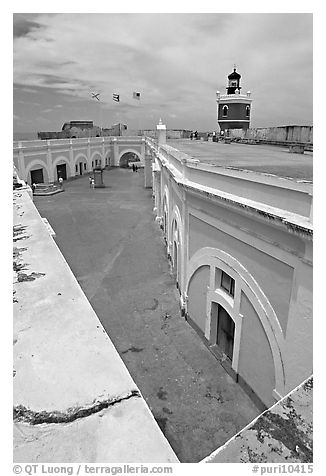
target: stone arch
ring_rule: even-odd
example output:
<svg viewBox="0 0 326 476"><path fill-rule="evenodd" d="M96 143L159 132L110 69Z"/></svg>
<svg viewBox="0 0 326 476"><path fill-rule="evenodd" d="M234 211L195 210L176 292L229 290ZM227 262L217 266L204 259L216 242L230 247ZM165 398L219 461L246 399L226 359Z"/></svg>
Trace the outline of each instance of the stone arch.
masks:
<svg viewBox="0 0 326 476"><path fill-rule="evenodd" d="M87 157L85 154L80 152L74 158L73 163L73 167L75 171L75 175L77 172L79 175L80 171L78 167L78 173L76 170L76 165L82 162L83 166L82 174L83 173L87 173L88 169L89 169L89 165ZM86 164L86 168L85 169L84 164Z"/></svg>
<svg viewBox="0 0 326 476"><path fill-rule="evenodd" d="M110 162L113 161L113 157L111 155L111 151L110 147L107 151L106 149L105 156L105 164L103 165L107 165L109 166L114 165Z"/></svg>
<svg viewBox="0 0 326 476"><path fill-rule="evenodd" d="M242 317L219 292L215 288L215 276L214 272L218 268L224 271L236 280L236 286L245 293L259 318L270 346L273 359L275 381L274 398L279 399L285 394L285 375L283 357L284 341L285 343L283 332L280 323L272 306L257 282L249 272L237 259L220 249L210 247L206 247L197 251L192 257L188 266L186 281L186 289L188 294L190 281L197 269L203 266L210 266L210 288L208 291L208 301L210 301L219 302L229 313L240 329L235 344L235 371L237 369L240 347L241 321ZM208 302L207 309L207 314L208 318L206 323L205 336L208 337L210 325L209 306ZM235 306L240 304L234 298Z"/></svg>
<svg viewBox="0 0 326 476"><path fill-rule="evenodd" d="M31 171L31 170L36 168L36 166L38 166L44 170L46 174L44 177L45 184L46 182L47 184L50 180L50 172L46 163L40 160L33 160L26 166L25 173L25 180L27 183L31 182L29 179L29 174Z"/></svg>
<svg viewBox="0 0 326 476"><path fill-rule="evenodd" d="M171 217L170 238L171 236L171 252L172 264L174 269L176 273L177 286L180 292L180 287L182 278L183 260L183 226L181 216L179 209L177 205L175 205L172 212Z"/></svg>
<svg viewBox="0 0 326 476"><path fill-rule="evenodd" d="M101 153L97 150L91 154L90 163L90 165L91 167L95 167L97 165L101 165L102 167L102 157ZM100 163L98 164L96 164L96 159L98 161L99 159ZM98 158L95 157L99 156L98 157ZM93 166L92 165L93 162Z"/></svg>
<svg viewBox="0 0 326 476"><path fill-rule="evenodd" d="M169 250L169 236L170 232L169 221L169 191L167 185L165 185L164 190L162 204L162 223L163 231L167 240L168 244L168 252Z"/></svg>
<svg viewBox="0 0 326 476"><path fill-rule="evenodd" d="M128 148L130 147L124 149L120 150L119 151L118 160L118 164L120 167L120 162L123 155L127 153L134 153L139 159L143 167L145 165L145 161L144 158L140 152L133 148Z"/></svg>
<svg viewBox="0 0 326 476"><path fill-rule="evenodd" d="M59 163L65 163L68 167L67 166L69 173L68 171L67 178L68 178L75 175L74 168L73 164L69 161L67 157L63 156L58 156L52 163L52 169L53 177L57 176L56 175L56 166L59 165L61 164Z"/></svg>
<svg viewBox="0 0 326 476"><path fill-rule="evenodd" d="M74 166L77 162L78 160L79 162L81 158L82 161L86 161L87 164L87 160L88 160L86 155L80 152L81 153L78 153L74 158L73 162Z"/></svg>

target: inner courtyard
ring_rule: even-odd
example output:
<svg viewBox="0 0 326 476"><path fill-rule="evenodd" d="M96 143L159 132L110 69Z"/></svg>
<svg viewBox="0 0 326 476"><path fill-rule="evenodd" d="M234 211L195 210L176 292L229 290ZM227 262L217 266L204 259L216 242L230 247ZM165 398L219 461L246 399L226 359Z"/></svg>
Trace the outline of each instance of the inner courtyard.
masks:
<svg viewBox="0 0 326 476"><path fill-rule="evenodd" d="M198 462L224 443L258 415L260 411L244 391L225 370L192 328L180 315L179 296L174 275L168 260L162 231L153 218L152 190L144 188L143 168L136 173L127 169L115 168L102 173L106 189L90 189L87 175L65 183L65 192L47 197L34 197L34 202L41 216L46 218L56 233L55 240L81 287L144 397L161 429L181 462Z"/></svg>

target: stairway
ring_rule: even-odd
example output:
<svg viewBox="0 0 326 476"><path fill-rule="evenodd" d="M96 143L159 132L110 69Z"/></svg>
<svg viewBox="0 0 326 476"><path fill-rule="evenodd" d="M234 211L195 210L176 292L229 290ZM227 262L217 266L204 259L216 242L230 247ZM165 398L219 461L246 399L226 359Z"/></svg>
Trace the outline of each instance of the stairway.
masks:
<svg viewBox="0 0 326 476"><path fill-rule="evenodd" d="M39 184L35 184L35 189L33 195L36 196L46 196L53 195L57 193L63 192L63 189L62 189L57 185L53 183L43 184L45 183L37 183Z"/></svg>

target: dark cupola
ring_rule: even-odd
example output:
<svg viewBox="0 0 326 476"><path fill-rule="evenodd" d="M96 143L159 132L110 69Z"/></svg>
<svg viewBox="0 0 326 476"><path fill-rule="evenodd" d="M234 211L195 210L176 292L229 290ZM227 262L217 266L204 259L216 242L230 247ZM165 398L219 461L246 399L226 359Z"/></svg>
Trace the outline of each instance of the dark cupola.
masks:
<svg viewBox="0 0 326 476"><path fill-rule="evenodd" d="M232 73L228 75L228 81L227 94L235 94L237 89L240 94L240 88L241 90L240 84L240 80L241 76L240 74L236 72L236 67L234 67L234 69Z"/></svg>

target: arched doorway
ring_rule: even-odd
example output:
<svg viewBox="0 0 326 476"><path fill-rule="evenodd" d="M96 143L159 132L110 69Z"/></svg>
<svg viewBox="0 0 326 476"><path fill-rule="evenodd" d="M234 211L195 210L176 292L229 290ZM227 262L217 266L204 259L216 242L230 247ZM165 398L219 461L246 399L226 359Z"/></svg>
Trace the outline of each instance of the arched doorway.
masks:
<svg viewBox="0 0 326 476"><path fill-rule="evenodd" d="M164 195L163 202L163 212L162 216L163 220L162 226L165 237L167 240L168 226L168 208L166 195Z"/></svg>
<svg viewBox="0 0 326 476"><path fill-rule="evenodd" d="M36 160L33 160L26 168L25 172L25 176L24 178L28 183L32 185L34 183L48 183L50 178L50 175L48 170L45 164L40 161Z"/></svg>
<svg viewBox="0 0 326 476"><path fill-rule="evenodd" d="M224 368L232 375L240 378L255 395L260 402L267 406L273 405L276 395L283 395L285 384L284 361L284 336L277 316L271 304L257 281L243 265L234 257L220 249L205 247L194 253L188 265L187 276L187 305L186 310L189 321L195 324L195 328L208 342L215 355L220 354L219 358Z"/></svg>
<svg viewBox="0 0 326 476"><path fill-rule="evenodd" d="M63 178L61 179L66 180L67 178L67 171L66 164L64 163L62 164L58 164L56 167L57 176L57 180L59 180L59 178Z"/></svg>
<svg viewBox="0 0 326 476"><path fill-rule="evenodd" d="M132 152L126 152L120 157L119 166L119 167L124 168L128 168L134 163L139 166L140 164L140 160L137 154L136 154Z"/></svg>
<svg viewBox="0 0 326 476"><path fill-rule="evenodd" d="M31 184L44 183L43 167L38 169L35 169L30 171L30 182Z"/></svg>
<svg viewBox="0 0 326 476"><path fill-rule="evenodd" d="M172 231L171 235L172 239L172 268L174 276L176 280L176 285L180 293L180 261L179 254L180 242L179 231L176 219L173 219L172 226Z"/></svg>

